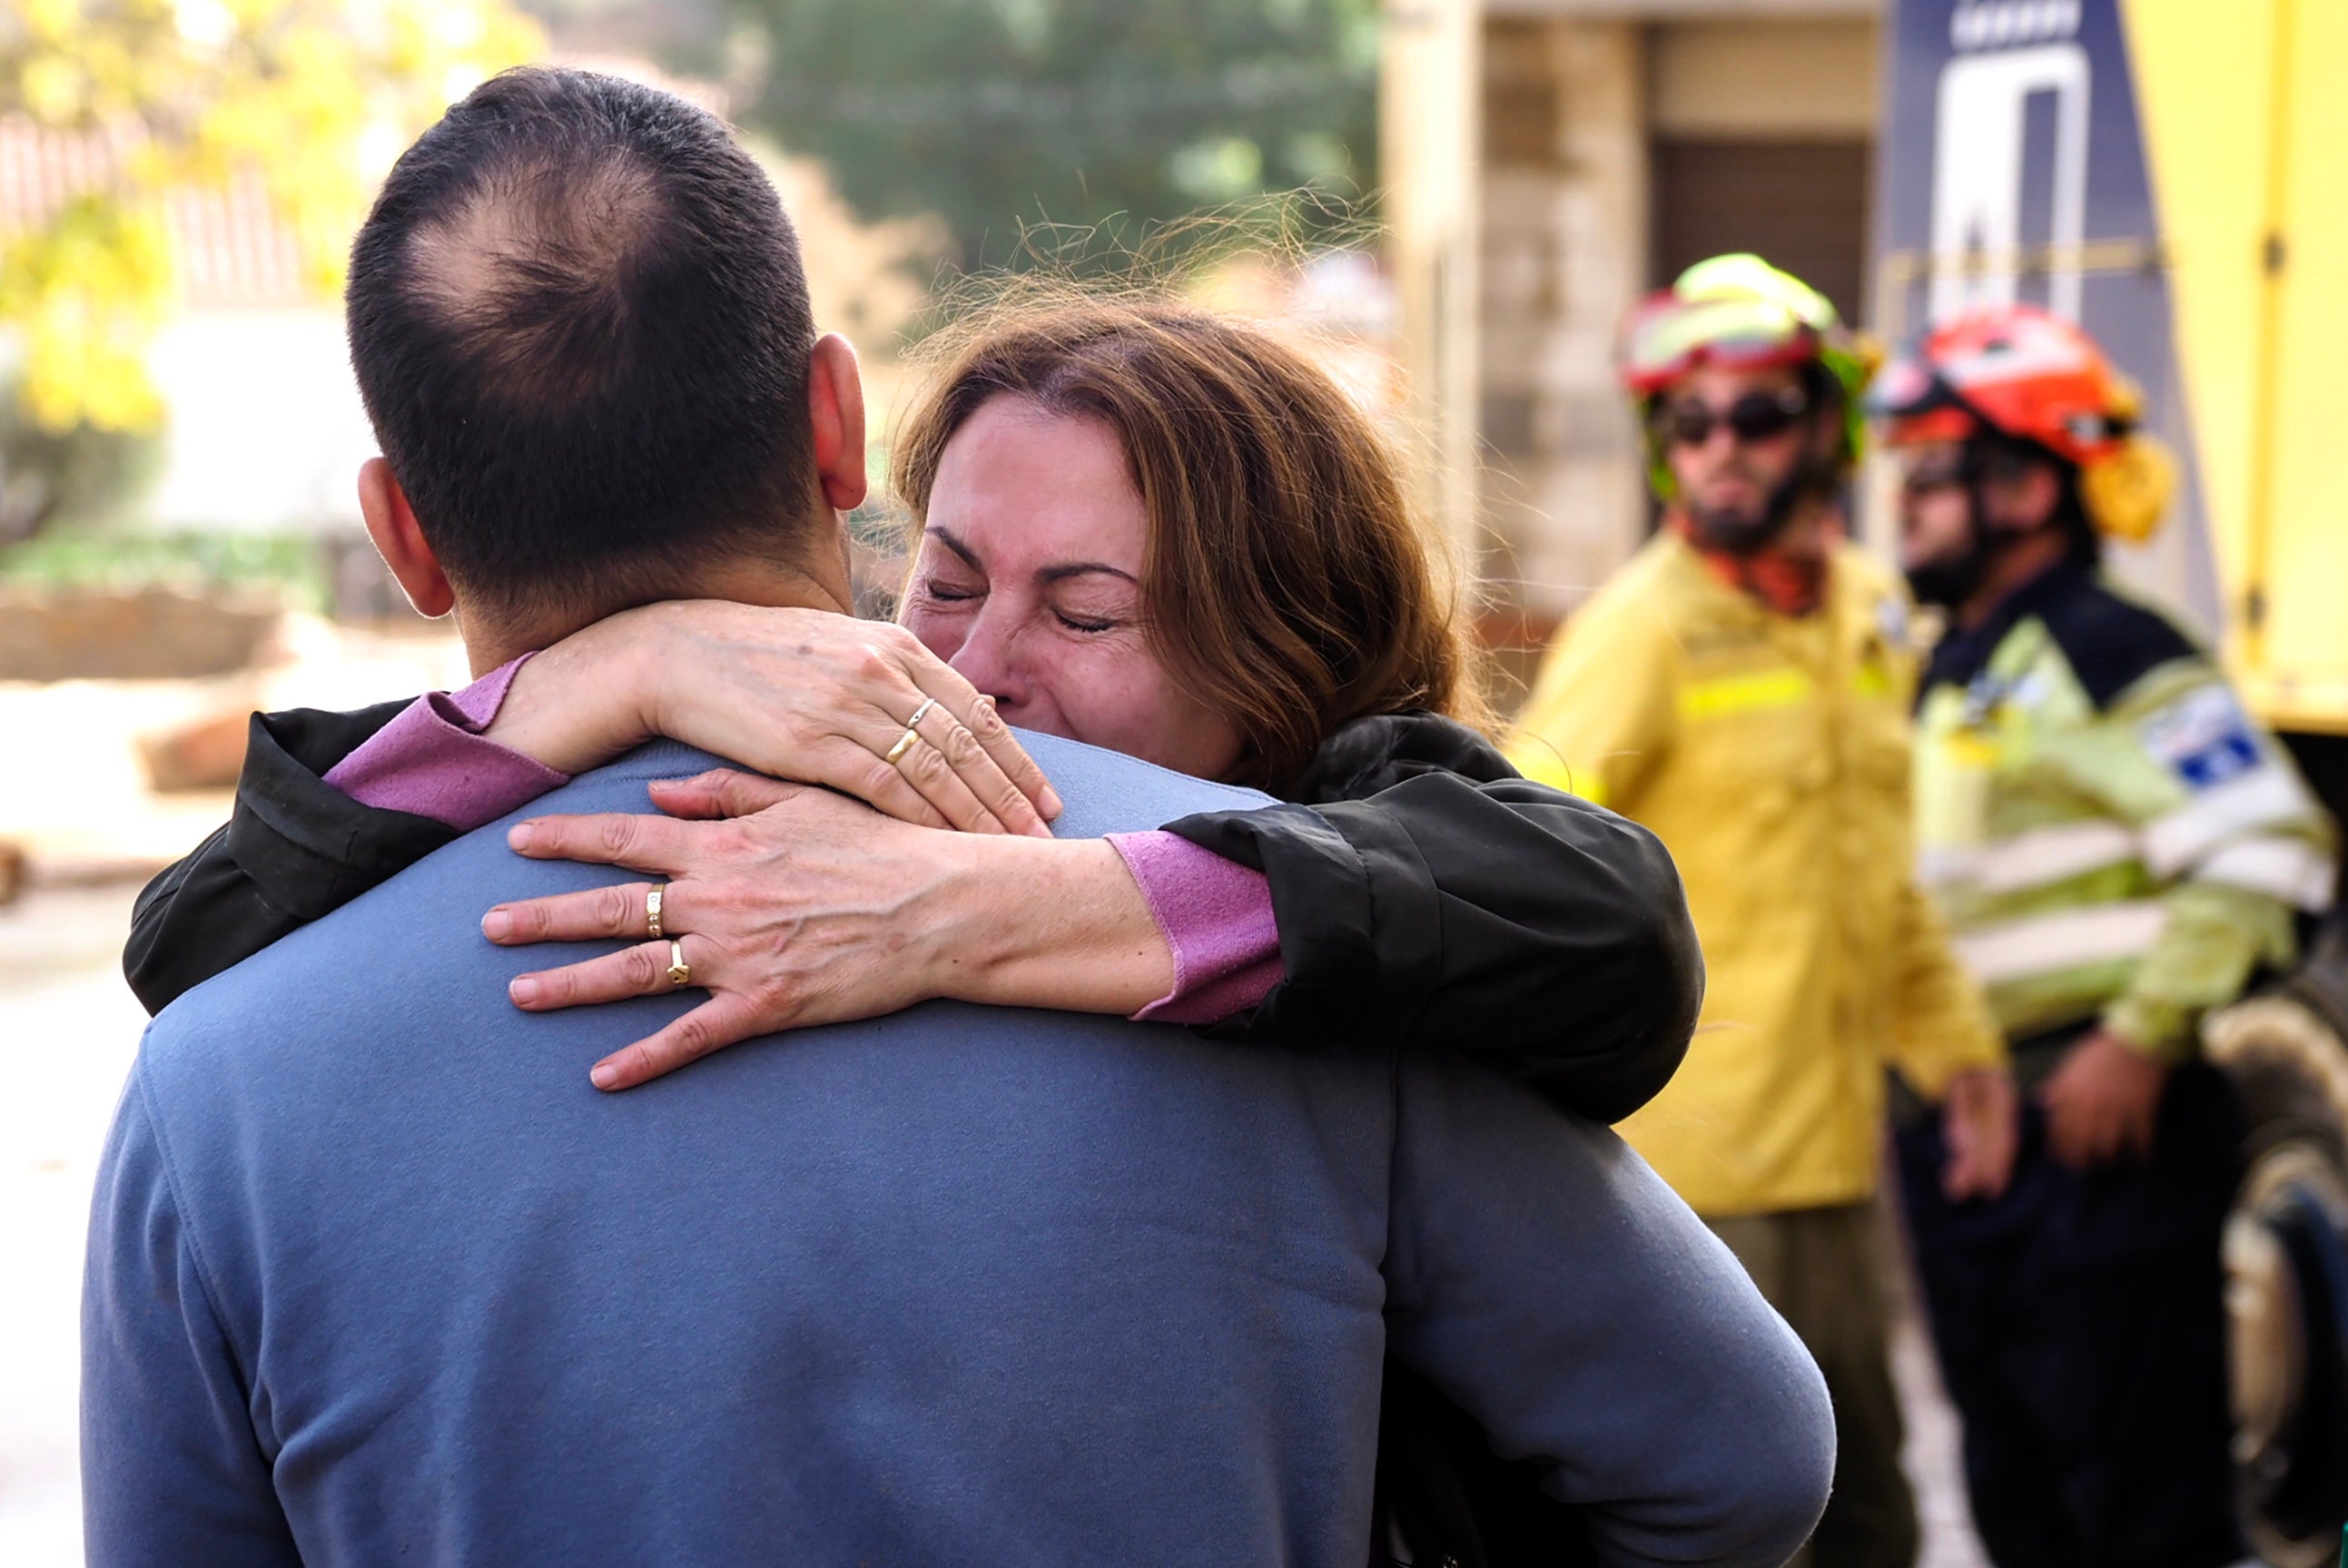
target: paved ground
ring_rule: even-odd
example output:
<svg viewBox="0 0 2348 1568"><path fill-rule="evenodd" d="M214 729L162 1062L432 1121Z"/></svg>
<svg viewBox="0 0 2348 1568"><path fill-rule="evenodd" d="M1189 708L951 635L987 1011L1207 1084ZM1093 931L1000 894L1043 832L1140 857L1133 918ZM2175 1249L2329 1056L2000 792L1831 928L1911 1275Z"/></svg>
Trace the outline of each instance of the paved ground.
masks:
<svg viewBox="0 0 2348 1568"><path fill-rule="evenodd" d="M0 911L0 1080L9 1087L0 1097L0 1259L7 1260L0 1298L0 1563L12 1568L71 1568L81 1562L76 1453L77 1308L86 1212L101 1141L145 1018L118 977L118 953L131 902L129 887L43 891ZM1983 1568L1954 1480L1955 1422L1938 1392L1928 1348L1910 1332L1902 1341L1895 1363L1910 1406L1910 1462L1919 1478L1928 1540L1921 1568Z"/></svg>
<svg viewBox="0 0 2348 1568"><path fill-rule="evenodd" d="M1917 1568L1990 1568L1972 1527L1961 1475L1961 1426L1941 1384L1936 1362L1921 1324L1912 1315L1903 1317L1896 1330L1892 1351L1892 1367L1908 1424L1903 1460L1915 1485L1923 1539Z"/></svg>
<svg viewBox="0 0 2348 1568"><path fill-rule="evenodd" d="M0 836L29 851L36 892L0 912L0 1563L9 1568L61 1568L81 1562L76 1458L78 1285L88 1196L102 1139L145 1017L120 978L118 962L136 884L107 880L176 859L227 815L227 792L158 795L148 787L137 738L254 707L353 707L465 679L461 648L446 626L381 634L289 616L273 659L257 669L207 680L0 683L0 737L6 737L8 765L0 769Z"/></svg>
<svg viewBox="0 0 2348 1568"><path fill-rule="evenodd" d="M0 1562L15 1568L67 1568L80 1562L76 1426L78 1287L88 1203L102 1138L145 1019L116 967L132 895L129 888L42 892L0 910Z"/></svg>
<svg viewBox="0 0 2348 1568"><path fill-rule="evenodd" d="M466 680L462 646L442 624L397 633L336 626L307 617L288 616L277 634L271 661L250 670L203 680L0 682L0 736L7 738L11 766L0 769L0 835L30 851L36 879L79 881L175 859L227 815L227 791L158 794L149 787L139 742L204 719L242 715L255 707L352 707ZM18 756L31 757L35 765L16 766Z"/></svg>

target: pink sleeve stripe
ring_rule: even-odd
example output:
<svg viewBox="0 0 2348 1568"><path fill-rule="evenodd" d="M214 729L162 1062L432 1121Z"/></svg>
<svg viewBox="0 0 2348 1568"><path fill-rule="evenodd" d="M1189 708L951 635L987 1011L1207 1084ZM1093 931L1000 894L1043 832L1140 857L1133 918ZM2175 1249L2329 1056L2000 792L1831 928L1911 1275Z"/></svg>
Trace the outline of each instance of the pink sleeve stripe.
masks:
<svg viewBox="0 0 2348 1568"><path fill-rule="evenodd" d="M1266 877L1166 831L1109 834L1107 838L1136 879L1154 919L1172 951L1176 973L1173 991L1134 1015L1134 1019L1184 1024L1210 1024L1253 1007L1282 979L1278 932Z"/></svg>
<svg viewBox="0 0 2348 1568"><path fill-rule="evenodd" d="M456 693L427 693L326 773L324 780L360 804L428 817L459 831L470 831L570 781L567 776L480 735L495 718L517 672L530 655L525 654Z"/></svg>

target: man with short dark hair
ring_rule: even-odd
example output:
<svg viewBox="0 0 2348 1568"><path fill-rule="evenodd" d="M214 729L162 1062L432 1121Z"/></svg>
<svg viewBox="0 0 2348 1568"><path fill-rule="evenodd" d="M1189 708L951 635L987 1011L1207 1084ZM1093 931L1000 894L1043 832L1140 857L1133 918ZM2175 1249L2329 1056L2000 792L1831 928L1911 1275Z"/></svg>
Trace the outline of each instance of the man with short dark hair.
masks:
<svg viewBox="0 0 2348 1568"><path fill-rule="evenodd" d="M92 1565L1207 1563L1366 1561L1382 1360L1389 1346L1583 1513L1602 1562L1776 1564L1816 1519L1831 1460L1831 1418L1816 1370L1723 1249L1614 1138L1468 1066L1388 1055L1237 1048L1102 1017L946 1006L739 1047L621 1099L597 1093L582 1068L691 1005L686 992L547 1016L514 1012L503 990L527 955L480 940L482 901L610 883L597 868L512 858L493 824L180 999L149 1030L97 1183L85 1308L84 1477ZM457 615L477 667L649 594L844 607L841 509L863 495L860 396L846 344L815 335L775 196L711 119L658 94L574 72L502 77L454 109L396 168L358 246L351 289L352 356L387 453L363 479L368 526L412 596ZM1261 798L1065 741L1027 738L1066 800L1060 833L1087 836ZM645 783L713 760L660 742L535 803L550 812L643 809Z"/></svg>
<svg viewBox="0 0 2348 1568"><path fill-rule="evenodd" d="M583 92L574 74L526 72L500 77L458 106L403 158L355 243L346 304L354 371L385 457L363 471L360 494L371 532L426 544L469 611L467 634L519 654L617 609L707 587L715 572L748 581L770 574L831 608L846 609L844 547L822 503L849 508L861 499L863 428L852 355L843 339L816 335L797 238L759 169L711 116L651 89Z"/></svg>

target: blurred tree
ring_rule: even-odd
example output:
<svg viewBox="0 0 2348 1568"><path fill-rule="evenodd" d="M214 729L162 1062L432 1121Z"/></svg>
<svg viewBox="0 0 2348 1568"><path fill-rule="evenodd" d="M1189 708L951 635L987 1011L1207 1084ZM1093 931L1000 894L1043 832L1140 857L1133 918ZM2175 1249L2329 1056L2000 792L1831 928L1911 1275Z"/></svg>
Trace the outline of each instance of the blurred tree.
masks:
<svg viewBox="0 0 2348 1568"><path fill-rule="evenodd" d="M946 220L964 266L1020 262L1024 225L1138 227L1296 187L1350 196L1374 183L1377 0L733 0L761 88L745 117L831 167L844 196L872 219L933 212Z"/></svg>
<svg viewBox="0 0 2348 1568"><path fill-rule="evenodd" d="M402 147L479 78L536 52L538 29L500 0L11 0L0 9L0 119L77 137L77 178L0 237L0 326L17 338L19 410L37 430L62 437L82 427L118 432L154 428L162 414L145 370L145 348L174 302L168 198L257 177L321 289L337 287L345 249L373 183Z"/></svg>
<svg viewBox="0 0 2348 1568"><path fill-rule="evenodd" d="M160 431L141 428L113 428L82 420L60 429L47 428L30 417L15 388L0 389L0 561L5 561L6 549L47 528L104 521L154 480L162 467L163 440Z"/></svg>

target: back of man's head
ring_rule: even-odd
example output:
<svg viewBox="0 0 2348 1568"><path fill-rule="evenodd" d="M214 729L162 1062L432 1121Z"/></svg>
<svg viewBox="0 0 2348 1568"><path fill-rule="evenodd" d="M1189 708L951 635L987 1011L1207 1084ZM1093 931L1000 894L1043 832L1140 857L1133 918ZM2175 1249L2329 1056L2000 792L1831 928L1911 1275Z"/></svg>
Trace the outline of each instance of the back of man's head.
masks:
<svg viewBox="0 0 2348 1568"><path fill-rule="evenodd" d="M381 447L431 549L458 591L496 608L598 612L677 591L686 568L726 560L791 561L819 508L806 403L813 324L797 238L770 183L715 117L666 93L572 69L523 68L494 77L456 106L397 161L354 247L346 318L355 372Z"/></svg>

